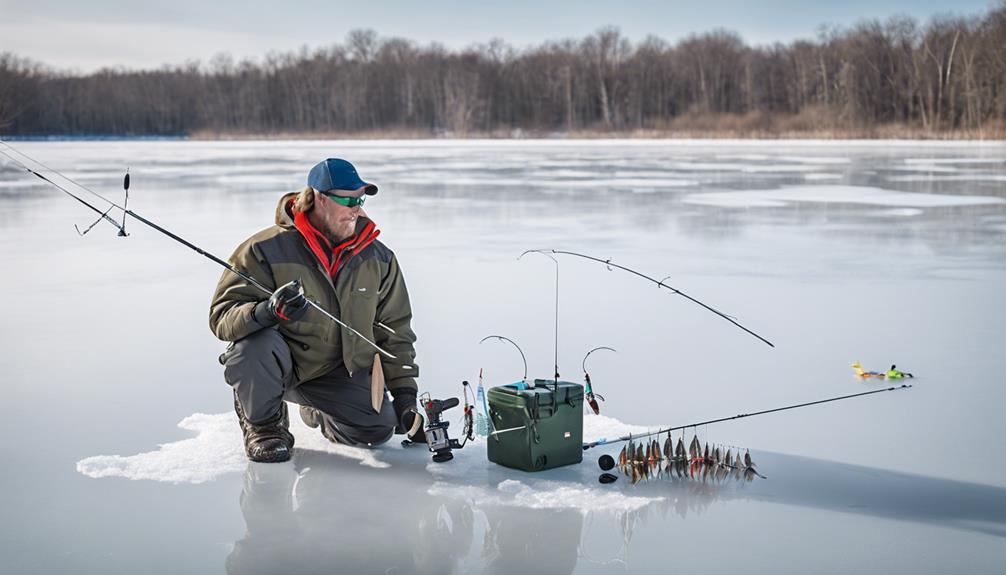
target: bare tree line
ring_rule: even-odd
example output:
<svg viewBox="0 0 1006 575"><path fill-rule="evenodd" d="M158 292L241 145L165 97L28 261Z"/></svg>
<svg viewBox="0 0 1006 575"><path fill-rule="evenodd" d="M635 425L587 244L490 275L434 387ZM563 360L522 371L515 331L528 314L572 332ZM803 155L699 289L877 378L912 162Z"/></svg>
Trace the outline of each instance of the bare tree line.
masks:
<svg viewBox="0 0 1006 575"><path fill-rule="evenodd" d="M925 134L953 131L992 135L1006 131L1006 0L979 17L946 16L921 25L907 16L821 32L817 40L749 47L734 33L720 30L692 36L673 45L653 36L634 45L614 28L604 28L585 38L554 41L520 51L499 40L458 51L396 38L381 38L371 30L353 30L344 43L314 51L272 54L259 62L218 55L209 62L144 71L104 70L84 76L59 73L9 53L0 54L0 132L10 135L180 135L198 133L245 134L345 134L392 131L425 134L512 134L516 129L528 133L658 131L690 129L765 131L863 130L886 125L906 126Z"/></svg>

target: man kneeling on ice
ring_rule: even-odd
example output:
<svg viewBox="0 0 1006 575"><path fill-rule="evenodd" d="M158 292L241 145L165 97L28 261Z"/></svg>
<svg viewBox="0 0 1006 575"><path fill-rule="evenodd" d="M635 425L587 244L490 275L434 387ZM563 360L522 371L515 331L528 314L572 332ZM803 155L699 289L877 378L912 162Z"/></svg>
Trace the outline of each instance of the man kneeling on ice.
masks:
<svg viewBox="0 0 1006 575"><path fill-rule="evenodd" d="M276 462L290 459L293 443L285 400L299 405L301 418L331 441L349 445L371 446L387 442L394 433L407 433L410 439L424 442L421 417L416 409L417 377L411 307L404 279L393 251L376 239L379 232L361 208L366 197L376 195L378 187L362 180L350 162L332 157L311 168L304 191L283 195L278 204L274 225L253 235L235 250L230 263L250 277L276 291L270 296L238 275L226 270L220 280L210 310L210 328L219 339L232 343L221 357L226 382L234 389L235 407L243 433L246 454L252 461ZM382 357L370 344L307 304L306 297L397 358ZM387 402L385 388L394 398Z"/></svg>

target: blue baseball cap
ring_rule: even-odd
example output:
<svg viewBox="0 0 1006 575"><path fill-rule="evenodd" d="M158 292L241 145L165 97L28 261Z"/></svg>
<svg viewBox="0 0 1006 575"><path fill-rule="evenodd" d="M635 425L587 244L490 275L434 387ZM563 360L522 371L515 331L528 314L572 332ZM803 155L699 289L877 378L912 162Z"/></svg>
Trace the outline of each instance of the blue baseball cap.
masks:
<svg viewBox="0 0 1006 575"><path fill-rule="evenodd" d="M373 184L363 181L359 176L355 167L348 161L337 158L329 158L314 166L309 173L307 180L309 186L321 192L327 192L332 190L347 191L356 191L363 188L366 195L375 195L378 191L378 187Z"/></svg>

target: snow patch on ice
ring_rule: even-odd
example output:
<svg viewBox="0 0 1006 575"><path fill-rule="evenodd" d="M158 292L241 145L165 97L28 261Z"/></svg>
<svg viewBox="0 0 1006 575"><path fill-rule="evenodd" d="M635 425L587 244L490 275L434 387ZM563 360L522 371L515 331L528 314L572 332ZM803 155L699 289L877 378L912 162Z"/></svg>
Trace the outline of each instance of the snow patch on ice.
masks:
<svg viewBox="0 0 1006 575"><path fill-rule="evenodd" d="M630 434L639 434L658 430L659 426L646 427L637 425L633 425L625 423L617 419L602 415L588 414L584 416L584 442L591 442L600 441L606 439L612 439Z"/></svg>
<svg viewBox="0 0 1006 575"><path fill-rule="evenodd" d="M200 483L212 480L224 474L244 471L247 465L240 429L234 413L210 414L197 413L183 419L177 427L196 433L195 437L159 445L159 449L132 455L101 455L84 458L77 463L77 471L92 478L115 477L137 480L141 479L177 483ZM378 451L334 444L325 439L319 432L304 425L296 413L292 413L290 428L296 439L296 449L323 451L358 461L362 465L378 468L389 467L387 463L378 460ZM293 412L298 406L290 406Z"/></svg>
<svg viewBox="0 0 1006 575"><path fill-rule="evenodd" d="M430 463L425 451L416 450L416 464L425 464L432 482L428 490L429 495L466 498L482 506L500 506L536 509L568 509L582 512L621 512L639 509L664 498L639 496L625 491L626 482L601 488L597 484L598 468L590 461L605 450L617 449L617 445L602 447L585 454L584 463L533 474L499 467L487 461L485 440L480 440L454 452L455 459L448 464ZM179 428L195 433L195 437L159 445L156 450L130 455L100 455L83 459L76 465L79 472L91 478L115 477L177 483L203 483L228 473L241 473L247 468L239 426L233 413L213 414L196 413L179 422ZM296 437L296 449L320 451L358 461L362 465L378 468L391 467L379 457L406 456L397 438L373 450L336 445L329 442L315 429L308 428L292 413L291 430ZM593 441L656 430L658 428L629 425L613 418L589 414L584 417L584 440Z"/></svg>
<svg viewBox="0 0 1006 575"><path fill-rule="evenodd" d="M838 165L841 164L851 164L851 159L847 157L823 156L780 156L775 159L786 161L801 163L824 164Z"/></svg>
<svg viewBox="0 0 1006 575"><path fill-rule="evenodd" d="M960 168L950 165L922 164L912 164L905 166L893 166L885 168L894 171L901 171L918 172L922 171L929 172L952 173L959 172Z"/></svg>
<svg viewBox="0 0 1006 575"><path fill-rule="evenodd" d="M848 164L852 161L847 157L835 156L817 156L787 155L779 156L763 154L718 154L714 156L717 160L738 160L752 162L760 162L772 160L802 164Z"/></svg>
<svg viewBox="0 0 1006 575"><path fill-rule="evenodd" d="M273 175L252 174L248 175L226 175L215 178L216 183L226 187L246 187L273 188L279 190L284 190L291 187L290 182L295 180L295 175Z"/></svg>
<svg viewBox="0 0 1006 575"><path fill-rule="evenodd" d="M77 463L77 471L90 477L118 477L159 481L199 483L212 480L221 475L243 471L247 464L240 430L234 413L210 414L197 413L183 419L177 427L194 433L195 437L159 445L158 449L131 455L100 455L84 458ZM291 405L291 431L296 437L296 449L320 451L358 461L362 465L377 468L386 468L390 465L378 458L383 451L402 449L398 441L393 440L377 449L366 449L334 444L325 439L316 429L308 428L296 414L297 405ZM631 433L641 433L654 428L629 425L610 417L590 415L584 418L584 441L595 441L604 437L612 438ZM451 476L457 471L462 477L471 469L486 467L484 443L480 441L481 449L465 450L458 453L471 453L469 457L458 457L459 466L432 465L431 469Z"/></svg>
<svg viewBox="0 0 1006 575"><path fill-rule="evenodd" d="M998 158L908 158L903 161L907 164L997 164L1006 162L1006 159Z"/></svg>
<svg viewBox="0 0 1006 575"><path fill-rule="evenodd" d="M508 479L500 482L495 489L470 485L462 486L452 483L438 482L429 488L428 493L435 496L461 497L465 499L475 501L481 506L501 506L537 509L575 509L583 513L590 512L620 512L637 510L663 498L630 496L616 490L601 490L578 483L554 481L534 481L533 485L519 480Z"/></svg>
<svg viewBox="0 0 1006 575"><path fill-rule="evenodd" d="M884 216L903 217L911 217L919 215L923 213L923 210L916 208L894 208L878 212L878 215Z"/></svg>
<svg viewBox="0 0 1006 575"><path fill-rule="evenodd" d="M770 163L762 164L721 162L675 162L669 165L675 170L697 172L731 172L754 173L784 173L817 172L827 168L823 165L801 164L774 164Z"/></svg>
<svg viewBox="0 0 1006 575"><path fill-rule="evenodd" d="M699 193L686 196L682 201L692 204L722 207L777 207L792 203L808 202L815 203L846 203L882 206L919 208L986 205L1006 203L1002 198L989 196L974 196L927 194L897 191L871 187L833 185L829 186L791 186L769 190L751 190Z"/></svg>
<svg viewBox="0 0 1006 575"><path fill-rule="evenodd" d="M600 179L569 181L548 180L533 182L535 186L558 187L594 188L601 190L607 188L618 188L622 189L643 187L650 188L684 187L697 186L700 182L690 179L652 178L611 178L609 179Z"/></svg>
<svg viewBox="0 0 1006 575"><path fill-rule="evenodd" d="M427 490L430 495L459 496L483 506L501 506L540 509L570 509L582 512L622 512L638 509L663 498L628 495L621 489L626 485L599 487L597 483L598 467L592 462L604 451L617 449L618 444L584 452L584 463L536 473L510 471L487 461L485 440L455 451L455 459L448 465L431 463L426 468L437 481ZM584 414L584 441L591 442L654 431L659 428L630 425L606 416Z"/></svg>
<svg viewBox="0 0 1006 575"><path fill-rule="evenodd" d="M160 445L158 450L129 456L111 455L102 455L85 458L77 463L77 471L92 478L119 477L130 479L147 479L177 483L181 482L200 483L211 480L224 473L241 471L246 467L247 461L241 448L241 437L234 414L212 415L197 413L183 419L177 426L197 433L197 437Z"/></svg>
<svg viewBox="0 0 1006 575"><path fill-rule="evenodd" d="M825 173L808 173L804 175L805 180L812 181L831 180L842 179L842 174Z"/></svg>
<svg viewBox="0 0 1006 575"><path fill-rule="evenodd" d="M44 185L44 183L35 179L23 179L19 180L0 180L0 189L18 189L36 187L36 186L40 187Z"/></svg>
<svg viewBox="0 0 1006 575"><path fill-rule="evenodd" d="M984 181L999 182L1006 182L1006 175L1002 174L995 174L978 173L974 174L957 174L953 175L935 174L918 174L894 176L888 176L885 180L895 182L980 182Z"/></svg>
<svg viewBox="0 0 1006 575"><path fill-rule="evenodd" d="M413 174L402 177L389 177L395 184L422 185L445 185L479 187L483 186L498 187L518 187L595 189L599 190L635 188L672 188L698 186L699 182L693 179L673 178L666 177L660 178L591 178L581 179L513 178L485 176L463 176L439 174L435 175Z"/></svg>

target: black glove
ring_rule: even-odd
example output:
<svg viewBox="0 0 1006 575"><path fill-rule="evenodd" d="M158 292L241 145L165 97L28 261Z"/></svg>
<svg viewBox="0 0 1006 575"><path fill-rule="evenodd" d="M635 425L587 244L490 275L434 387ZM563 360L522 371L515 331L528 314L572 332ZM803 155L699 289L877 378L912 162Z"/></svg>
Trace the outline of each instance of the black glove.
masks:
<svg viewBox="0 0 1006 575"><path fill-rule="evenodd" d="M297 321L303 317L306 312L308 305L303 288L299 280L295 280L282 286L275 291L270 298L257 304L254 313L255 321L264 326L271 326L280 321Z"/></svg>
<svg viewBox="0 0 1006 575"><path fill-rule="evenodd" d="M398 424L395 429L395 434L407 434L412 427L416 424L416 431L407 438L414 442L421 443L426 443L426 438L424 430L425 422L417 406L416 395L413 390L403 390L396 392L392 391L394 409L398 420ZM415 418L419 419L417 424Z"/></svg>

